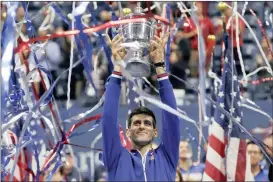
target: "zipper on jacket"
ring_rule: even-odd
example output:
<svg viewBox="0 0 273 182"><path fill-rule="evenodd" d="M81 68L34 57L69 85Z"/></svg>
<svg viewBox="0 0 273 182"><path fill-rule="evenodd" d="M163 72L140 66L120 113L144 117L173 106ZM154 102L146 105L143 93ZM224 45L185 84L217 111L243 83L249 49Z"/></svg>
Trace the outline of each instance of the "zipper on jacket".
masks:
<svg viewBox="0 0 273 182"><path fill-rule="evenodd" d="M149 151L149 149L148 149L145 154L144 157L142 155L140 151L137 151L140 153L142 161L143 170L145 182L147 182L146 169L146 157Z"/></svg>
<svg viewBox="0 0 273 182"><path fill-rule="evenodd" d="M145 182L147 181L146 170L146 160L147 152L144 157L144 159L142 156L142 160L143 170L144 174Z"/></svg>

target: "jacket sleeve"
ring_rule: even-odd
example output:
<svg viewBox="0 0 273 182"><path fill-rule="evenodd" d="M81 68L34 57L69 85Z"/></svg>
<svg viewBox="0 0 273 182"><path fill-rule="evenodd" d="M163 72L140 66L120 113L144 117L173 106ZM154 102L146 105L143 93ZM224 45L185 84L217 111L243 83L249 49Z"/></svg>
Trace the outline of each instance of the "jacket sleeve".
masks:
<svg viewBox="0 0 273 182"><path fill-rule="evenodd" d="M162 110L162 144L161 144L173 167L176 168L178 163L179 150L180 134L180 128L179 119L177 116L170 113L168 111ZM175 97L173 92L173 88L169 80L168 75L169 74L163 74L158 76L159 87L159 92L161 100L164 104L166 104L174 109L178 109L177 108Z"/></svg>
<svg viewBox="0 0 273 182"><path fill-rule="evenodd" d="M103 159L105 167L109 170L111 170L115 168L119 160L120 152L121 154L122 147L119 134L118 120L118 116L119 100L121 88L121 78L120 73L114 72L113 72L108 83L107 83L106 87L104 103L102 121L102 127L103 149Z"/></svg>

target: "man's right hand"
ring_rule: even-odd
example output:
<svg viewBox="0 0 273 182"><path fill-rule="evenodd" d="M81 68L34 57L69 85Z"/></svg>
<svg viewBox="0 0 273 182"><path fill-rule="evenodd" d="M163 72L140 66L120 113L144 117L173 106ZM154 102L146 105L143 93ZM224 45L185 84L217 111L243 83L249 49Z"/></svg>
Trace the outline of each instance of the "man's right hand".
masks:
<svg viewBox="0 0 273 182"><path fill-rule="evenodd" d="M123 40L123 37L118 34L119 35L117 35L111 40L109 36L107 34L106 39L106 40L108 44L112 51L113 61L114 65L117 61L119 61L123 60L126 54L126 51L124 47L120 46L120 42L121 44Z"/></svg>

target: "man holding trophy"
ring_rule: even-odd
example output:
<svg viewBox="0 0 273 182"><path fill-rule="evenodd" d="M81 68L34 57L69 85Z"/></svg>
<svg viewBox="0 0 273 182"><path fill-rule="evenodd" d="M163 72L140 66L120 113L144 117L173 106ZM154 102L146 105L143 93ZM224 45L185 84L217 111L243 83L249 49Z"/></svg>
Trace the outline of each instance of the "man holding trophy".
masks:
<svg viewBox="0 0 273 182"><path fill-rule="evenodd" d="M112 57L114 65L114 70L106 87L104 107L102 122L103 144L103 160L108 173L108 181L175 181L176 169L178 162L180 133L179 128L179 118L176 116L164 110L162 112L162 141L158 148L154 149L152 147L153 138L157 137L158 133L156 126L156 118L153 112L149 109L145 107L139 107L132 111L128 118L127 123L126 136L131 139L133 149L129 151L122 146L119 137L118 115L119 99L121 88L122 69L119 62L125 60L126 65L125 69L134 77L141 77L147 74L147 66L150 64L148 60L142 60L142 51L136 47L133 49L126 50L122 44L135 42L146 46L148 45L149 54L148 56L156 70L159 84L159 90L161 101L166 104L175 109L177 108L172 86L169 80L168 75L165 71L164 62L165 46L168 40L169 32L159 37L155 35L153 27L147 22L129 23L122 27L122 35L119 34L111 40L108 36L107 41L112 51ZM134 52L128 57L130 51ZM135 15L132 12L131 17ZM143 36L147 33L148 36Z"/></svg>

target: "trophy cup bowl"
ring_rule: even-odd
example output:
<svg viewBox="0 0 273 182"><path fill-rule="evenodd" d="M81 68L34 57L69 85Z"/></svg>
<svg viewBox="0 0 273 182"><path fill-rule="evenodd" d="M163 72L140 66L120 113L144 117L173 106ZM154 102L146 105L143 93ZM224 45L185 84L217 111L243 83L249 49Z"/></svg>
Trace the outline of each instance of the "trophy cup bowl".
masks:
<svg viewBox="0 0 273 182"><path fill-rule="evenodd" d="M119 28L120 33L124 38L124 42L126 45L127 55L129 52L129 56L127 56L126 63L126 70L134 77L146 77L150 75L150 66L149 59L144 59L143 55L144 51L145 48L149 49L150 44L150 40L154 35L155 31L154 26L156 22L153 18L149 18L147 19L143 19L143 21L139 22L130 22L127 24L120 25L120 30ZM136 17L140 17L144 15L144 13L138 12L136 13L131 13L121 18L122 20L127 19L135 18Z"/></svg>

